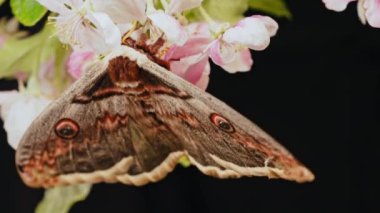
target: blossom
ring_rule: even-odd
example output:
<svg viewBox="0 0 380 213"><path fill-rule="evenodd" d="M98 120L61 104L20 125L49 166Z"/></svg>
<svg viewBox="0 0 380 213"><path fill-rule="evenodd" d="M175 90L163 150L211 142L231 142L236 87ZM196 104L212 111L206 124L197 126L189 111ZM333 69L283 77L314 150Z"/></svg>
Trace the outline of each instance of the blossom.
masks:
<svg viewBox="0 0 380 213"><path fill-rule="evenodd" d="M215 40L210 32L210 27L203 23L195 23L186 27L190 36L186 43L182 46L172 46L167 53L164 59L170 62L170 70L189 81L202 89L206 89L209 80L210 66L208 61L209 57L218 65L228 72L233 73L240 71L249 71L253 63L252 57L249 49L258 50L263 50L270 44L270 37L276 34L278 27L277 23L271 18L264 16L253 16L241 20L234 27L229 27L223 24L211 27L216 30L215 34L219 34Z"/></svg>
<svg viewBox="0 0 380 213"><path fill-rule="evenodd" d="M274 20L269 17L263 16L252 16L243 19L234 26L229 28L216 40L212 44L210 48L210 56L214 63L220 66L227 71L231 73L234 73L238 71L249 71L253 63L253 61L249 49L260 51L265 49L270 44L270 37L275 35L279 26Z"/></svg>
<svg viewBox="0 0 380 213"><path fill-rule="evenodd" d="M82 74L86 64L92 59L93 59L94 54L93 52L85 51L75 51L71 53L67 62L67 69L69 73L74 79L78 79L81 75Z"/></svg>
<svg viewBox="0 0 380 213"><path fill-rule="evenodd" d="M152 23L162 30L165 34L170 42L178 45L182 45L188 40L187 36L186 31L180 24L176 19L174 19L172 15L179 14L186 10L188 10L200 6L203 0L189 0L185 1L181 0L173 0L165 7L165 11L159 10L152 10L152 12L147 14Z"/></svg>
<svg viewBox="0 0 380 213"><path fill-rule="evenodd" d="M125 13L137 13L140 15L135 17L134 21L140 22L144 27L145 32L149 32L150 40L152 43L163 35L164 35L166 41L172 44L178 45L182 45L186 42L187 38L186 30L177 19L172 16L178 14L179 14L186 10L191 9L200 5L203 0L192 0L188 1L178 0L172 0L168 5L164 5L164 10L155 8L153 0L144 0L140 1L136 1L135 4L139 6L125 10ZM145 14L143 16L140 14Z"/></svg>
<svg viewBox="0 0 380 213"><path fill-rule="evenodd" d="M171 15L179 14L186 10L188 10L200 6L203 0L189 0L185 1L181 0L172 0L168 5L164 5L164 10L157 10L152 7L152 0L148 0L147 16L155 27L159 28L165 35L168 41L173 44L180 45L184 45L188 38L186 31L176 19Z"/></svg>
<svg viewBox="0 0 380 213"><path fill-rule="evenodd" d="M79 0L39 0L37 1L50 10L58 14L58 16L52 18L55 22L57 30L57 34L62 43L70 44L73 48L89 51L93 51L100 54L106 53L121 44L121 33L119 29L111 19L107 13L93 10L91 3L98 3L96 4L99 8L102 2L112 3L119 2L116 0L110 0L106 1L98 0L87 1Z"/></svg>
<svg viewBox="0 0 380 213"><path fill-rule="evenodd" d="M42 111L51 101L41 96L35 96L30 94L17 92L18 91L6 91L4 92L0 92L0 101L1 111L0 115L4 122L4 129L6 130L8 142L12 148L16 149L23 135L32 122Z"/></svg>
<svg viewBox="0 0 380 213"><path fill-rule="evenodd" d="M210 67L208 53L207 49L209 45L212 40L210 32L206 23L195 23L186 27L187 32L190 36L186 43L182 46L173 45L166 54L164 59L170 62L170 69L171 71L204 90L206 89L209 81Z"/></svg>
<svg viewBox="0 0 380 213"><path fill-rule="evenodd" d="M369 25L373 27L380 28L380 0L323 0L323 1L328 9L340 12L346 9L348 4L353 1L358 1L358 13L359 17L363 23L369 22L368 23Z"/></svg>

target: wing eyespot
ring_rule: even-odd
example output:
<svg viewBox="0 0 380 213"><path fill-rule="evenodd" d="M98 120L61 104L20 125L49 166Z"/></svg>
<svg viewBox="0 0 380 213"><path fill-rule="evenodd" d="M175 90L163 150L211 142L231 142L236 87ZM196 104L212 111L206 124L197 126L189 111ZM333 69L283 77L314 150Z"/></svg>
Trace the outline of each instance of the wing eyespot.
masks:
<svg viewBox="0 0 380 213"><path fill-rule="evenodd" d="M79 132L79 126L76 122L72 120L67 118L63 118L57 122L54 128L54 130L57 136L64 139L72 139L76 137Z"/></svg>
<svg viewBox="0 0 380 213"><path fill-rule="evenodd" d="M213 113L210 115L210 119L213 124L223 131L228 133L232 133L235 132L235 129L231 123L225 118L220 115L216 114L217 113Z"/></svg>

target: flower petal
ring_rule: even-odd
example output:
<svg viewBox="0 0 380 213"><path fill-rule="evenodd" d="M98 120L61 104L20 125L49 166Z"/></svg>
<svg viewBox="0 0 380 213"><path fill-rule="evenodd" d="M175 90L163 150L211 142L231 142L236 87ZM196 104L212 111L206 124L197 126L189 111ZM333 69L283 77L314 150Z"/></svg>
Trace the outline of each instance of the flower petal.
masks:
<svg viewBox="0 0 380 213"><path fill-rule="evenodd" d="M253 60L250 52L248 48L244 50L243 50L238 53L236 57L234 57L235 60L221 66L223 69L230 73L243 72L245 72L250 71L253 64Z"/></svg>
<svg viewBox="0 0 380 213"><path fill-rule="evenodd" d="M116 47L121 45L121 33L117 26L114 24L107 14L98 12L100 13L95 13L89 14L85 17L96 27L86 25L82 27L78 28L78 32L75 32L78 37L78 41L82 44L82 49L86 51L91 51L102 54L107 52L111 50Z"/></svg>
<svg viewBox="0 0 380 213"><path fill-rule="evenodd" d="M64 6L64 2L56 0L37 0L38 2L49 10L56 13L60 14L64 14L70 12L70 10L66 7Z"/></svg>
<svg viewBox="0 0 380 213"><path fill-rule="evenodd" d="M4 118L3 115L7 115L9 112L11 103L13 103L20 95L20 93L18 91L14 90L10 91L1 91L0 94L0 114L2 118Z"/></svg>
<svg viewBox="0 0 380 213"><path fill-rule="evenodd" d="M210 64L208 61L204 69L200 78L195 84L197 87L203 90L206 90L208 86L210 78L209 76L210 74Z"/></svg>
<svg viewBox="0 0 380 213"><path fill-rule="evenodd" d="M279 27L277 22L275 20L268 16L254 15L253 18L256 18L262 21L263 22L271 37L275 35L276 35L277 31Z"/></svg>
<svg viewBox="0 0 380 213"><path fill-rule="evenodd" d="M166 13L170 14L174 14L183 12L183 11L187 10L200 6L203 0L172 0L168 6L166 10Z"/></svg>
<svg viewBox="0 0 380 213"><path fill-rule="evenodd" d="M69 73L74 79L78 79L81 75L85 64L87 62L93 58L94 54L93 52L83 51L75 51L71 53L67 62L67 68Z"/></svg>
<svg viewBox="0 0 380 213"><path fill-rule="evenodd" d="M226 64L228 64L235 60L236 54L236 50L234 45L224 42L219 39L215 41L210 45L210 57L216 65L222 66Z"/></svg>
<svg viewBox="0 0 380 213"><path fill-rule="evenodd" d="M367 18L368 24L372 26L373 27L380 28L380 0L366 0L364 4L364 7L366 10L365 14Z"/></svg>
<svg viewBox="0 0 380 213"><path fill-rule="evenodd" d="M208 44L210 43L210 39L208 38L203 38L200 37L196 38L190 38L183 46L179 46L173 45L169 50L165 57L165 60L174 60L189 56L194 55L201 52L206 49Z"/></svg>
<svg viewBox="0 0 380 213"><path fill-rule="evenodd" d="M340 12L346 9L348 4L353 1L357 1L355 0L323 0L323 1L325 4L326 8L339 12Z"/></svg>
<svg viewBox="0 0 380 213"><path fill-rule="evenodd" d="M8 142L15 150L23 135L32 122L42 111L50 102L50 100L41 97L37 97L29 95L17 93L16 97L2 102L0 97L0 102L1 108L1 116L4 121L4 128L7 133ZM0 93L0 96L5 95ZM5 94L7 96L10 94Z"/></svg>
<svg viewBox="0 0 380 213"><path fill-rule="evenodd" d="M208 59L208 56L205 54L200 54L202 53L195 55L183 58L177 61L173 61L170 63L170 67L171 71L180 76L186 80L204 90L205 90L208 84L209 79L210 67Z"/></svg>
<svg viewBox="0 0 380 213"><path fill-rule="evenodd" d="M138 21L145 22L146 18L146 6L147 0L93 0L93 4L95 12L103 12L109 15L112 20L117 24L125 24L130 23L137 20Z"/></svg>
<svg viewBox="0 0 380 213"><path fill-rule="evenodd" d="M177 20L171 16L166 14L161 10L158 10L148 15L149 19L151 20L153 24L163 31L167 39L170 43L175 44L180 46L184 44L187 40L187 33Z"/></svg>
<svg viewBox="0 0 380 213"><path fill-rule="evenodd" d="M208 28L207 24L203 23L198 23L194 24L191 24L185 28L190 36L186 42L183 46L172 45L169 50L165 56L164 60L177 60L181 58L191 56L203 52L207 51L208 46L212 42L212 38Z"/></svg>
<svg viewBox="0 0 380 213"><path fill-rule="evenodd" d="M269 45L270 41L270 33L267 29L265 22L263 22L261 18L249 17L241 20L236 26L229 29L224 33L222 39L226 42L231 44L235 44L249 47L250 49L257 50L263 50Z"/></svg>

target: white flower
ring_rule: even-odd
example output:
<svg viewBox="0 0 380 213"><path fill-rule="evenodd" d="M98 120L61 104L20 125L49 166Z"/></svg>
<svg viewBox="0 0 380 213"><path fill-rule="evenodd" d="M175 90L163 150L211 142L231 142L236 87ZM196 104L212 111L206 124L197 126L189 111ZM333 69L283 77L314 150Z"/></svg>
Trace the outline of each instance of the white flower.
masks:
<svg viewBox="0 0 380 213"><path fill-rule="evenodd" d="M325 4L326 8L339 12L340 12L346 9L349 3L354 1L358 1L357 5L358 11L358 16L364 25L367 21L369 25L373 27L380 28L380 0L322 0Z"/></svg>
<svg viewBox="0 0 380 213"><path fill-rule="evenodd" d="M231 73L234 73L238 71L249 71L253 63L253 61L249 49L260 51L265 49L270 44L270 37L275 35L279 26L272 18L264 16L252 16L243 19L234 26L225 30L222 36L211 44L210 51L210 56L214 63L220 66L227 71Z"/></svg>
<svg viewBox="0 0 380 213"><path fill-rule="evenodd" d="M50 10L58 14L58 16L52 18L55 22L59 39L64 43L69 44L74 48L86 51L91 51L102 54L106 53L121 44L121 33L119 29L107 14L107 13L94 10L91 3L93 3L99 7L101 2L114 3L120 1L114 0L109 0L105 1L99 0L39 0L37 1Z"/></svg>
<svg viewBox="0 0 380 213"><path fill-rule="evenodd" d="M187 40L187 35L185 30L177 20L171 16L165 13L161 10L159 10L147 15L149 19L150 19L153 24L154 25L151 27L156 27L160 29L165 35L167 41L173 44L180 45L180 46L184 44ZM157 35L157 37L152 39L156 40L161 35Z"/></svg>
<svg viewBox="0 0 380 213"><path fill-rule="evenodd" d="M168 5L164 5L165 9L163 10L157 10L154 6L153 0L142 0L135 3L135 7L126 9L125 12L129 14L133 13L140 14L135 17L134 21L139 21L143 25L145 25L145 30L149 32L150 40L154 42L155 41L164 34L165 36L165 40L172 44L182 46L187 40L187 34L184 28L173 15L182 13L185 10L191 9L195 7L200 6L203 0L172 0Z"/></svg>
<svg viewBox="0 0 380 213"><path fill-rule="evenodd" d="M7 133L8 142L12 148L16 149L23 135L32 122L42 111L51 101L41 96L37 97L29 94L20 93L16 91L8 91L6 92L0 92L0 97L1 117L4 122L4 128Z"/></svg>
<svg viewBox="0 0 380 213"><path fill-rule="evenodd" d="M134 21L138 20L145 23L146 17L145 13L146 9L146 0L92 0L92 4L95 11L105 13L110 16L113 22L121 25L131 23Z"/></svg>

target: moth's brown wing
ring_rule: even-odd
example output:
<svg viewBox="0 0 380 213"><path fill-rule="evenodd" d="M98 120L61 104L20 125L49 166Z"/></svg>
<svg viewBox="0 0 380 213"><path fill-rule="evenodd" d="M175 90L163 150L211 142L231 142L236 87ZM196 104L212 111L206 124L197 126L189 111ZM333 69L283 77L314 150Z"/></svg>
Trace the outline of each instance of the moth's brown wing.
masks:
<svg viewBox="0 0 380 213"><path fill-rule="evenodd" d="M313 175L292 157L289 153L253 124L221 102L209 95L199 90L173 74L150 61L143 55L127 47L111 60L109 64L102 67L96 67L78 81L58 100L49 106L33 123L24 136L17 151L16 161L21 176L26 184L36 187L44 187L85 182L93 183L102 181L109 182L119 181L128 184L140 185L150 182L158 181L174 168L180 158L185 156L204 173L222 178L258 175L266 175L272 177L280 177L301 182L311 180Z"/></svg>
<svg viewBox="0 0 380 213"><path fill-rule="evenodd" d="M221 178L248 176L267 176L270 178L281 178L301 182L305 182L314 180L314 175L288 151L274 139L253 123L224 103L207 93L201 90L170 72L149 61L147 57L137 57L137 64L152 76L152 78L156 78L164 85L172 87L179 91L185 92L190 98L181 98L170 96L152 96L153 108L162 108L166 110L156 112L157 118L168 125L173 132L180 137L187 155L192 163L205 174ZM127 51L128 57L134 58L134 51Z"/></svg>
<svg viewBox="0 0 380 213"><path fill-rule="evenodd" d="M109 66L95 67L84 77L79 80L59 99L51 104L32 124L23 137L17 150L16 161L20 175L26 184L33 187L49 187L53 186L82 183L113 182L119 181L128 184L140 185L150 182L158 181L174 168L180 158L185 155L184 148L178 137L166 125L155 118L147 104L151 98L150 91L171 95L179 91L168 87L157 85L158 81L149 78L133 76L133 71L139 72L135 62L130 63L128 59L119 58L111 61ZM119 61L122 66L117 63L112 63Z"/></svg>

